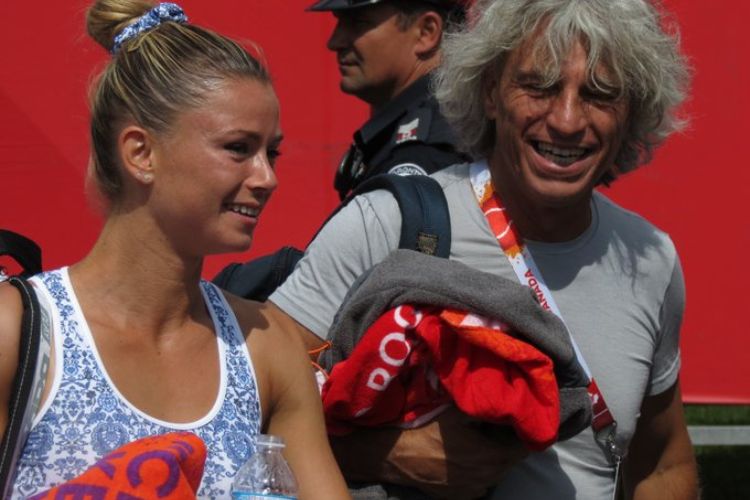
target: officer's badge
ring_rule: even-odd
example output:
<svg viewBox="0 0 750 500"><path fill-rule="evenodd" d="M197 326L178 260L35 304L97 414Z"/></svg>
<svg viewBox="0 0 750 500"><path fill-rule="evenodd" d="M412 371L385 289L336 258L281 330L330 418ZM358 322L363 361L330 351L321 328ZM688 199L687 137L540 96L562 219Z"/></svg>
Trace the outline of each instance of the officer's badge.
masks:
<svg viewBox="0 0 750 500"><path fill-rule="evenodd" d="M388 170L388 174L394 174L402 176L413 175L427 175L427 172L421 167L413 163L404 163L395 166Z"/></svg>
<svg viewBox="0 0 750 500"><path fill-rule="evenodd" d="M417 132L419 125L419 118L415 118L414 120L408 123L399 125L396 136L395 144L400 144L405 142L417 140Z"/></svg>

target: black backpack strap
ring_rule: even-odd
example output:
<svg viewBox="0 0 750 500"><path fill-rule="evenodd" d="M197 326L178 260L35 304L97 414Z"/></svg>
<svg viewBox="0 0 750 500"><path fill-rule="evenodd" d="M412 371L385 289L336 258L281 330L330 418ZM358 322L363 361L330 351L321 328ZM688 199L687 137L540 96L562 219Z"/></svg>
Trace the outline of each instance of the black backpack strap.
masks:
<svg viewBox="0 0 750 500"><path fill-rule="evenodd" d="M22 276L27 277L40 273L42 270L42 263L41 250L37 244L31 240L17 233L7 230L0 229L0 255L8 255L14 258L23 268Z"/></svg>
<svg viewBox="0 0 750 500"><path fill-rule="evenodd" d="M431 177L422 175L404 176L392 174L382 174L370 178L359 185L326 220L322 227L356 196L379 189L385 189L391 192L398 204L402 218L399 248L415 250L420 252L445 258L449 258L451 243L451 231L449 210L442 188L438 182Z"/></svg>
<svg viewBox="0 0 750 500"><path fill-rule="evenodd" d="M13 276L9 281L19 292L22 298L23 310L18 366L14 379L8 410L8 422L0 448L0 486L3 498L8 498L17 460L24 446L41 394L34 386L41 388L42 384L35 384L42 334L42 315L39 302L31 284L22 279ZM46 366L42 373L46 376Z"/></svg>
<svg viewBox="0 0 750 500"><path fill-rule="evenodd" d="M282 284L305 253L301 250L290 246L286 246L271 254L262 256L245 263L231 263L221 270L212 280L214 284L236 295L257 301L265 301L275 289Z"/></svg>
<svg viewBox="0 0 750 500"><path fill-rule="evenodd" d="M416 218L408 219L402 216L402 228L399 248L414 249L423 253L449 259L451 244L451 231L449 211L446 199L442 189L438 182L431 177L418 175L420 176L397 177L410 183L413 188L419 200L416 204L420 212ZM397 197L402 214L406 213L405 199ZM408 216L413 217L414 213Z"/></svg>

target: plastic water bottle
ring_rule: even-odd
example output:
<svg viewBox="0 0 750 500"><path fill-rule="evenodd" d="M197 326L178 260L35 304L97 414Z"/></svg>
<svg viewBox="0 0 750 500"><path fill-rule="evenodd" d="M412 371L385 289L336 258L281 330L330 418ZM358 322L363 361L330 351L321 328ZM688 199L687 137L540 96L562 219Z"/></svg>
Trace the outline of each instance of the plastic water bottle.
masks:
<svg viewBox="0 0 750 500"><path fill-rule="evenodd" d="M289 466L282 454L282 450L285 446L283 439L279 436L262 434L257 436L255 452L239 470L232 485L232 500L265 500L276 499L293 500L297 498L297 483Z"/></svg>

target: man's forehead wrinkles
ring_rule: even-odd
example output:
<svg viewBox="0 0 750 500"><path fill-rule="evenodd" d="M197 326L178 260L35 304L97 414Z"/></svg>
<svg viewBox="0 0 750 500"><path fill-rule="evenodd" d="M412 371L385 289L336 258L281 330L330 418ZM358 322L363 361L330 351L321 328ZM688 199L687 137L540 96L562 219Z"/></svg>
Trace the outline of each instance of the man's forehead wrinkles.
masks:
<svg viewBox="0 0 750 500"><path fill-rule="evenodd" d="M515 78L531 78L559 79L566 65L570 62L570 58L569 53L557 60L548 53L543 53L540 51L529 57L523 58L523 53L519 54L521 58L515 58L515 65L512 61L508 61L514 66L512 73ZM591 59L587 56L585 70L587 74L587 81L590 83L597 83L597 86L604 84L613 86L617 86L616 80L613 76L614 72L605 61L601 60L597 61L595 67L591 68Z"/></svg>

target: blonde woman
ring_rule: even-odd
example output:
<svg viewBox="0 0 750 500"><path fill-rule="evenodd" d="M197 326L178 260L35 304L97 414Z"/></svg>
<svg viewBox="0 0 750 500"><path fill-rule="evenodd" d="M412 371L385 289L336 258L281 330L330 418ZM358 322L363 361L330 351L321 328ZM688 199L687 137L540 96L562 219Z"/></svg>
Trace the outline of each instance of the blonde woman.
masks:
<svg viewBox="0 0 750 500"><path fill-rule="evenodd" d="M42 405L18 463L13 497L29 497L76 476L116 447L144 436L185 429L202 437L209 451L198 496L206 498L226 498L236 471L250 455L254 436L262 432L282 435L287 443L286 456L299 482L299 498L348 498L348 493L329 448L323 424L320 401L302 342L269 320L264 306L225 294L200 278L205 255L247 250L265 204L276 187L274 164L282 140L277 99L265 68L235 41L190 24L180 6L132 0L99 0L87 12L89 35L113 54L111 60L92 88L92 177L106 201L106 219L98 240L85 258L72 266L40 274L32 282L53 309L53 360L45 386ZM12 379L16 366L22 304L16 291L5 284L0 287L0 433L5 431Z"/></svg>

